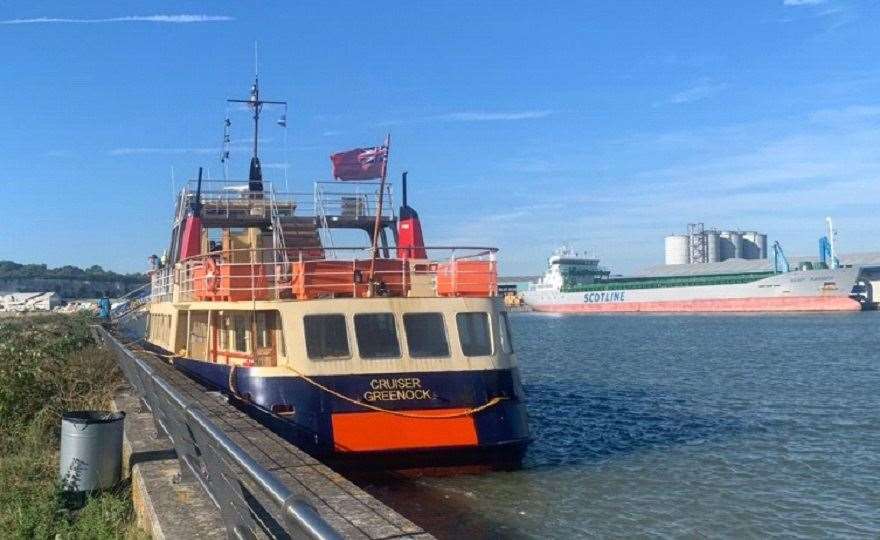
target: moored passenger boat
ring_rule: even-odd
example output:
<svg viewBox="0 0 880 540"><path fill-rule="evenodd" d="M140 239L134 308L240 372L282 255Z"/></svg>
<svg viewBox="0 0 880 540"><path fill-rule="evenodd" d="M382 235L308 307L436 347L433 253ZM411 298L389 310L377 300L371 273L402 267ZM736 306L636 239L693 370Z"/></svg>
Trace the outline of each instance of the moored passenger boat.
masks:
<svg viewBox="0 0 880 540"><path fill-rule="evenodd" d="M147 341L167 354L175 366L208 385L227 394L298 445L316 455L359 463L398 467L462 464L517 465L530 438L507 313L498 295L495 248L425 247L417 213L404 202L398 214L391 205L391 188L386 182L388 145L333 155L335 182L316 183L312 194L279 193L262 176L256 139L248 178L239 182L203 180L192 181L180 193L170 247L163 263L153 262ZM341 228L361 232L367 239L363 248L333 246L333 233ZM257 123L263 105L256 82L249 103Z"/></svg>

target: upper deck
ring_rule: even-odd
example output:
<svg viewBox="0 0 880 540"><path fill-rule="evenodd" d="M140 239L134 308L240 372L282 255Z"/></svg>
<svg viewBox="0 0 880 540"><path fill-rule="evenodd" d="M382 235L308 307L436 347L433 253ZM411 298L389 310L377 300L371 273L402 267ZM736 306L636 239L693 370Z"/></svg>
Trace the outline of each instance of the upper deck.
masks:
<svg viewBox="0 0 880 540"><path fill-rule="evenodd" d="M271 181L263 181L263 191L253 192L248 190L249 180L203 180L200 192L202 226L213 228L271 226L274 217L283 221L293 218L311 218L319 221L321 227L363 229L373 226L378 207L380 182L350 182L343 185L339 182L315 181L313 192L297 192L277 191ZM179 193L175 215L180 222L197 197L196 181L190 181ZM389 226L396 222L391 184L386 184L380 216L382 226Z"/></svg>
<svg viewBox="0 0 880 540"><path fill-rule="evenodd" d="M202 246L199 255L169 262L151 271L151 302L310 300L323 298L493 296L497 294L496 248L484 247L456 247L397 248L388 238L397 239L397 224L390 183L380 197L381 184L376 182L314 182L314 193L277 193L270 182L263 182L262 191L251 191L247 181L209 181L203 181L198 193L194 183L185 186L179 195L171 250L173 254L189 209L196 203L199 207ZM380 237L374 247L335 247L332 231L337 229L361 230L369 238L377 231ZM209 235L209 230L219 230L220 234Z"/></svg>
<svg viewBox="0 0 880 540"><path fill-rule="evenodd" d="M371 248L331 248L287 250L277 249L245 249L210 252L183 260L171 267L160 268L152 272L151 302L235 301L304 300L332 298L407 297L491 297L497 295L497 265L495 248L427 247L428 259L417 259L398 257L371 257ZM387 251L398 252L397 248L391 247Z"/></svg>

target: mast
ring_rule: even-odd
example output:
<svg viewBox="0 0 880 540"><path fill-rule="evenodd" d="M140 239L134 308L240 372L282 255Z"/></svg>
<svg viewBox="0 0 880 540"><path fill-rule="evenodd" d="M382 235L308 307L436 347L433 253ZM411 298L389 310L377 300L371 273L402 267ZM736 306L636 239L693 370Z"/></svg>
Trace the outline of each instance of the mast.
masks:
<svg viewBox="0 0 880 540"><path fill-rule="evenodd" d="M261 166L259 159L259 127L260 115L264 105L279 105L287 107L287 101L274 101L264 100L260 98L259 77L257 66L255 66L255 79L248 99L226 99L230 103L243 103L248 105L252 109L253 113L252 119L254 124L253 137L253 154L251 159L249 175L249 191L254 192L259 192L263 191ZM255 46L255 63L256 65L256 44Z"/></svg>
<svg viewBox="0 0 880 540"><path fill-rule="evenodd" d="M375 263L378 256L378 244L381 227L381 223L383 207L383 198L387 177L388 167L390 156L390 146L391 136L387 133L384 143L385 155L380 183L375 220L372 234L371 251L371 257L369 279L371 286L371 294L373 285L375 272Z"/></svg>

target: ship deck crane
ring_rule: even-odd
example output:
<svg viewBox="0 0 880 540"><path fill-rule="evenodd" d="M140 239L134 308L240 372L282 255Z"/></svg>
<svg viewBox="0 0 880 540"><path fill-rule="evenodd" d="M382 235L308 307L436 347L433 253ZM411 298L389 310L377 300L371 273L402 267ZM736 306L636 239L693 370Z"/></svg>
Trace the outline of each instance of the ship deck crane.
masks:
<svg viewBox="0 0 880 540"><path fill-rule="evenodd" d="M777 273L786 273L790 271L790 265L784 253L781 245L779 241L775 241L772 247L774 256L774 271Z"/></svg>

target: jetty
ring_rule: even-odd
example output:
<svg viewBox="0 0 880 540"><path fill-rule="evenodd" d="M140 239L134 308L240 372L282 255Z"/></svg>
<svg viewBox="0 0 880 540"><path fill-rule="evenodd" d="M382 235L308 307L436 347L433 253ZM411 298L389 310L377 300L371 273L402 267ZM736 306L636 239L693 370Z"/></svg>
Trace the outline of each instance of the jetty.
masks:
<svg viewBox="0 0 880 540"><path fill-rule="evenodd" d="M96 341L114 353L131 387L116 397L115 408L125 411L124 470L130 476L138 524L154 538L302 538L379 540L392 538L422 540L433 538L430 534L241 411L219 393L210 391L178 371L165 358L98 325L92 328Z"/></svg>

